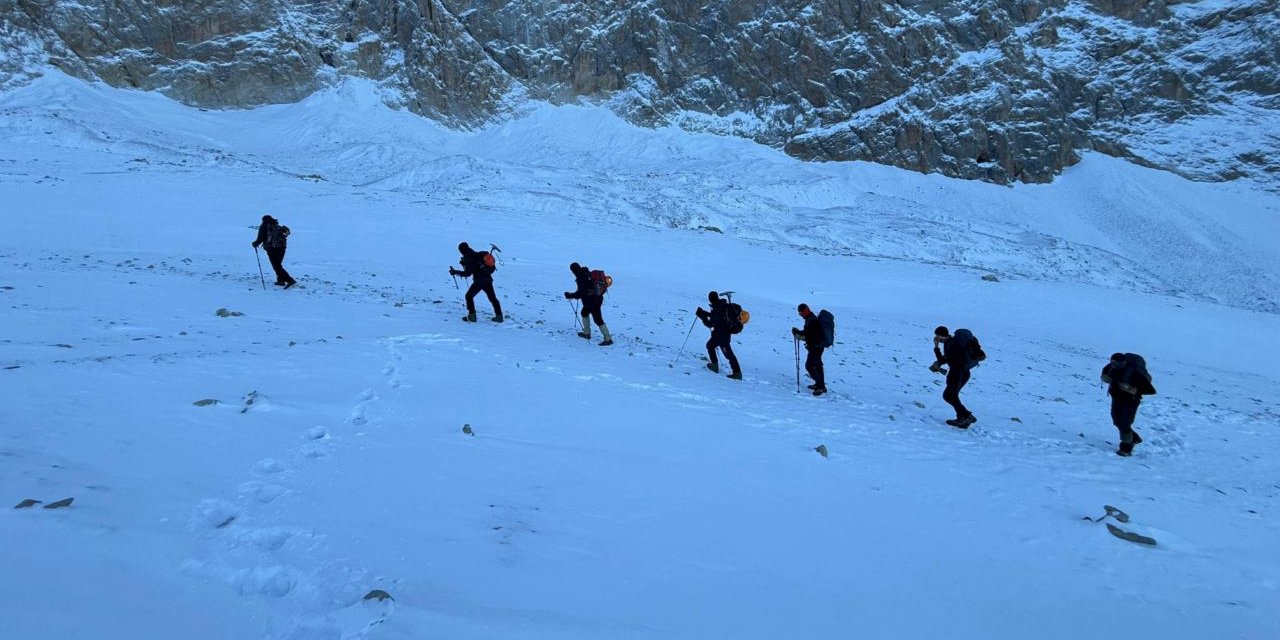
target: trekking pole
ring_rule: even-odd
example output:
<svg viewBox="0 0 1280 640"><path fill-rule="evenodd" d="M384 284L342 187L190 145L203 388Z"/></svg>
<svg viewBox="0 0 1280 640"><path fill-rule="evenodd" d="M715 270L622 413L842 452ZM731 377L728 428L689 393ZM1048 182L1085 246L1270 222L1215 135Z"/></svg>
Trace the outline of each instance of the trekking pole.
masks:
<svg viewBox="0 0 1280 640"><path fill-rule="evenodd" d="M682 354L685 348L694 328L696 325L698 318L696 317L688 332L686 338L676 356L673 360L670 366L674 366Z"/></svg>
<svg viewBox="0 0 1280 640"><path fill-rule="evenodd" d="M573 300L567 299L566 302L570 304L573 313L575 329L576 327L580 333L586 330L580 324L578 320L579 316L578 309L576 305Z"/></svg>
<svg viewBox="0 0 1280 640"><path fill-rule="evenodd" d="M796 377L797 389L797 393L801 393L800 363L800 358L799 337L793 336L795 351Z"/></svg>
<svg viewBox="0 0 1280 640"><path fill-rule="evenodd" d="M455 289L460 289L459 284L458 286L457 276L451 273L451 276L453 280L455 285Z"/></svg>
<svg viewBox="0 0 1280 640"><path fill-rule="evenodd" d="M262 283L262 287L264 291L266 290L265 285L265 277L261 263L259 251L255 245L254 249L260 273L260 278Z"/></svg>

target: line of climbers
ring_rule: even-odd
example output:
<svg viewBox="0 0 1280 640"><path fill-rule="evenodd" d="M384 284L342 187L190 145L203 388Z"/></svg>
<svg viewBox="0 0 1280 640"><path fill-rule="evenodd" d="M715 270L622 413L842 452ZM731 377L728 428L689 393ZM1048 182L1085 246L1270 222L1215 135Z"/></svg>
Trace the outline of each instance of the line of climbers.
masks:
<svg viewBox="0 0 1280 640"><path fill-rule="evenodd" d="M1143 356L1130 353L1114 353L1102 370L1101 378L1111 399L1111 417L1121 437L1117 455L1130 456L1135 445L1144 441L1132 427L1143 396L1156 394ZM972 370L987 358L977 337L968 329L958 329L953 333L944 325L934 329L933 350L935 360L928 369L945 376L944 401L953 408L957 417L944 421L951 426L966 430L978 419L960 400L960 392L970 380ZM732 348L732 336L741 332L751 316L731 299L733 292L710 291L708 295L709 309L697 308L694 315L712 332L705 345L708 359L706 367L716 374L720 371L718 352L723 354L730 367L729 379L743 380L740 363ZM808 386L814 397L827 393L823 357L824 351L834 345L834 317L827 309L815 314L807 304L802 303L796 308L804 326L791 328L796 349L797 384L799 388L799 352L802 341L807 354L803 367L813 382ZM492 322L504 323L504 315L494 289L493 275L496 271L498 246L491 244L491 251L476 251L464 241L458 245L461 269L449 268L450 276L473 279L464 296L467 312L464 321L476 323L475 296L484 291L493 309ZM608 275L573 262L568 266L575 280L575 290L563 292L567 301L581 300L581 309L574 312L581 320L580 337L591 340L590 320L599 328L602 336L601 347L615 343L603 317L604 298L613 281ZM268 215L264 215L252 247L264 246L277 277L276 284L287 289L297 283L282 266L290 230Z"/></svg>

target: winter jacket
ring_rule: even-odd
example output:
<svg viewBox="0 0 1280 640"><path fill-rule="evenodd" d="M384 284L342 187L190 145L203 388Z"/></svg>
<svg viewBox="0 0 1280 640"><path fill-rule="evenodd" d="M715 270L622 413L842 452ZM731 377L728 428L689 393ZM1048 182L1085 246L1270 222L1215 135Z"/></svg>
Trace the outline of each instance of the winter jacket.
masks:
<svg viewBox="0 0 1280 640"><path fill-rule="evenodd" d="M698 316L706 326L712 329L713 334L730 334L730 321L728 315L728 307L729 303L726 299L721 299L712 305L710 311L700 310Z"/></svg>
<svg viewBox="0 0 1280 640"><path fill-rule="evenodd" d="M264 222L259 226L257 238L252 245L255 247L261 245L268 249L275 249L286 248L287 244L287 238L290 233L288 227L281 226L277 220L273 218L268 222Z"/></svg>
<svg viewBox="0 0 1280 640"><path fill-rule="evenodd" d="M811 313L805 320L801 335L805 343L806 348L810 350L825 348L825 332L817 314Z"/></svg>
<svg viewBox="0 0 1280 640"><path fill-rule="evenodd" d="M575 275L576 290L569 294L568 298L584 300L584 304L603 300L603 296L596 295L596 287L590 276L590 269L584 266Z"/></svg>
<svg viewBox="0 0 1280 640"><path fill-rule="evenodd" d="M464 277L472 277L474 283L483 285L493 282L493 277L491 272L484 262L482 253L472 250L460 257L459 263L464 268L457 275Z"/></svg>
<svg viewBox="0 0 1280 640"><path fill-rule="evenodd" d="M970 368L969 345L970 339L962 336L953 336L944 341L943 350L943 361L950 367L966 371Z"/></svg>
<svg viewBox="0 0 1280 640"><path fill-rule="evenodd" d="M1152 395L1156 393L1148 374L1144 376L1138 367L1127 364L1117 367L1109 362L1102 370L1101 379L1108 384L1108 395L1140 400L1143 395Z"/></svg>

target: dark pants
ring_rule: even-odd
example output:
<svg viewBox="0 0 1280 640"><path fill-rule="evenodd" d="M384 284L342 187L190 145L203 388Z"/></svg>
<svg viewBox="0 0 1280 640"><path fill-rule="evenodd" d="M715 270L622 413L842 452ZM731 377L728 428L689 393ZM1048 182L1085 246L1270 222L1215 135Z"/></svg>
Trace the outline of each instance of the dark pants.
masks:
<svg viewBox="0 0 1280 640"><path fill-rule="evenodd" d="M495 315L502 316L501 306L495 294L492 281L482 282L473 281L466 293L465 298L467 309L470 314L474 314L476 311L474 300L477 294L483 291L492 305Z"/></svg>
<svg viewBox="0 0 1280 640"><path fill-rule="evenodd" d="M814 380L816 388L825 389L825 380L822 356L824 349L823 347L806 347L808 355L805 364L805 368L810 377Z"/></svg>
<svg viewBox="0 0 1280 640"><path fill-rule="evenodd" d="M731 334L726 332L722 333L713 331L710 338L706 344L709 359L711 363L719 364L716 349L719 348L724 354L730 366L733 373L739 373L741 372L738 360L734 354L731 345Z"/></svg>
<svg viewBox="0 0 1280 640"><path fill-rule="evenodd" d="M584 320L584 325L586 318L591 317L596 325L599 326L604 324L602 312L603 297L586 297L582 299L582 306L580 314Z"/></svg>
<svg viewBox="0 0 1280 640"><path fill-rule="evenodd" d="M264 247L266 254L275 273L277 282L286 284L296 282L288 272L283 268L283 262L286 251L285 247L274 248L272 247Z"/></svg>
<svg viewBox="0 0 1280 640"><path fill-rule="evenodd" d="M1121 392L1113 392L1111 411L1113 423L1119 431L1121 444L1131 447L1134 441L1134 432L1132 428L1140 402L1140 398Z"/></svg>
<svg viewBox="0 0 1280 640"><path fill-rule="evenodd" d="M970 372L962 366L951 366L946 377L946 387L943 394L943 399L955 409L957 419L963 419L973 416L961 402L959 396L960 391L970 379Z"/></svg>

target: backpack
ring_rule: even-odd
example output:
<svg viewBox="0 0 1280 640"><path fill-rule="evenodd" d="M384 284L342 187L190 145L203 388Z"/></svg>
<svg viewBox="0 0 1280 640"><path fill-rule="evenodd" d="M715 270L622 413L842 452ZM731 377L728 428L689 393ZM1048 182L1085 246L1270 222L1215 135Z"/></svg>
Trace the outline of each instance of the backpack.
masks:
<svg viewBox="0 0 1280 640"><path fill-rule="evenodd" d="M1146 367L1145 359L1137 354L1125 353L1125 363L1124 382L1136 388L1141 395L1155 395L1156 391L1152 384L1152 379Z"/></svg>
<svg viewBox="0 0 1280 640"><path fill-rule="evenodd" d="M612 283L612 278L606 274L601 270L593 270L589 272L589 279L593 286L593 296L603 297Z"/></svg>
<svg viewBox="0 0 1280 640"><path fill-rule="evenodd" d="M486 273L493 274L496 270L496 261L493 255L487 251L479 251L480 263L483 267Z"/></svg>
<svg viewBox="0 0 1280 640"><path fill-rule="evenodd" d="M818 320L822 327L823 331L823 344L824 348L830 348L834 345L835 339L835 335L834 316L828 311L824 309L819 312L818 316Z"/></svg>
<svg viewBox="0 0 1280 640"><path fill-rule="evenodd" d="M727 303L725 312L730 334L739 334L750 319L750 314L739 305L735 303Z"/></svg>
<svg viewBox="0 0 1280 640"><path fill-rule="evenodd" d="M987 356L981 347L980 343L969 329L957 329L953 337L961 339L964 343L965 351L968 361L968 368L971 369L979 366L981 362L985 360Z"/></svg>
<svg viewBox="0 0 1280 640"><path fill-rule="evenodd" d="M286 245L286 240L290 233L289 227L276 224L271 225L267 230L267 236L264 245L269 247L276 248L282 247Z"/></svg>

